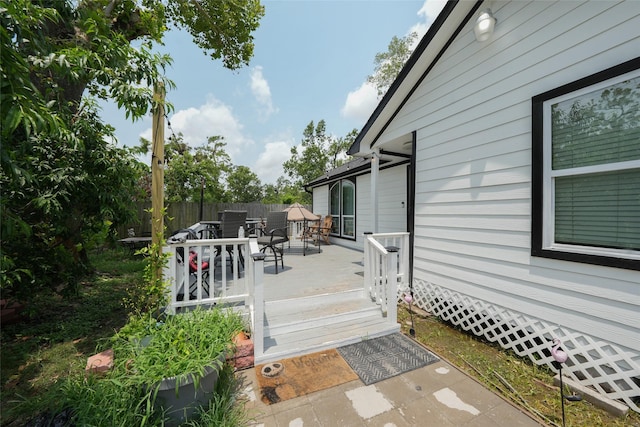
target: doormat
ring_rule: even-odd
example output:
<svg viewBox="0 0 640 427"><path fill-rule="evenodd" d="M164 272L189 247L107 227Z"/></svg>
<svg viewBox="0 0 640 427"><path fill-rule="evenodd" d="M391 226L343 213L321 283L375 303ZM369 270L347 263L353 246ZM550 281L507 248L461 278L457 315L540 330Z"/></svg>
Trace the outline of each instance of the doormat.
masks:
<svg viewBox="0 0 640 427"><path fill-rule="evenodd" d="M369 385L398 375L430 364L439 361L439 358L411 339L400 333L396 333L372 339L366 339L360 342L344 346L337 349L365 385Z"/></svg>
<svg viewBox="0 0 640 427"><path fill-rule="evenodd" d="M302 356L259 365L255 367L256 375L260 391L261 400L266 404L271 404L297 397L355 380L359 378L342 357L335 349L323 351Z"/></svg>

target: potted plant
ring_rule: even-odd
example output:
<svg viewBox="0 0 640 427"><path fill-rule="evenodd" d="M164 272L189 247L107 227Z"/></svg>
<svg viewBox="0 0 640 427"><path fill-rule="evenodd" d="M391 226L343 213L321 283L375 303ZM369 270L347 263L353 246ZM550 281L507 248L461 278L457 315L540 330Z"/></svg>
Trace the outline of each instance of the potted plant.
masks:
<svg viewBox="0 0 640 427"><path fill-rule="evenodd" d="M131 378L150 391L151 400L161 408L173 423L180 423L189 419L199 406L206 406L211 398L218 377L218 373L229 353L233 352L233 336L244 329L244 324L241 314L232 310L215 307L211 309L200 308L181 314L167 315L158 320L149 314L133 318L113 337L113 347L116 363L125 363L124 367Z"/></svg>

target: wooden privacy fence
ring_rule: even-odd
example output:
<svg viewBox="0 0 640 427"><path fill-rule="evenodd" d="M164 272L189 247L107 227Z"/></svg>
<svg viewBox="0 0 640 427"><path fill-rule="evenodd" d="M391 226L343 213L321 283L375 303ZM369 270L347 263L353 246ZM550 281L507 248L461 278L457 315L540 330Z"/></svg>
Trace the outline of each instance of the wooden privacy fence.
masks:
<svg viewBox="0 0 640 427"><path fill-rule="evenodd" d="M218 220L218 213L227 210L240 210L247 211L247 218L266 218L268 212L275 211L281 211L291 205L287 204L236 203L203 203L202 208L202 218L200 218L200 202L180 202L166 205L167 214L164 221L166 229L166 237L177 230L187 228L201 220ZM151 214L149 211L151 207L151 202L136 202L137 217L139 221L119 227L117 230L119 238L123 238L128 236L128 230L132 228L136 236L140 236L151 235ZM305 206L310 210L311 206Z"/></svg>

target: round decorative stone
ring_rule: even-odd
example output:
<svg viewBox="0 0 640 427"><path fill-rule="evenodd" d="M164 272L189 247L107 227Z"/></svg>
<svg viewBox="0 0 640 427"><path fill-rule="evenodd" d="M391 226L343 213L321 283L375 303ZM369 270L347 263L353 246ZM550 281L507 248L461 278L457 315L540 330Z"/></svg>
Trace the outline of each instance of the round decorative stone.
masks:
<svg viewBox="0 0 640 427"><path fill-rule="evenodd" d="M271 363L265 364L261 370L261 374L265 377L267 377L271 378L276 376L280 374L284 369L284 367L282 363L278 362L275 362Z"/></svg>

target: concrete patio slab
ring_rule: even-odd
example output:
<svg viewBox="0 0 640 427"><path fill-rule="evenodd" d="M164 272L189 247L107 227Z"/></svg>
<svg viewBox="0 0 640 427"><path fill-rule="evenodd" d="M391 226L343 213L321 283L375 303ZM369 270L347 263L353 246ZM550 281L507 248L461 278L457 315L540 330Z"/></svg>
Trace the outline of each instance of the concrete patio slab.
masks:
<svg viewBox="0 0 640 427"><path fill-rule="evenodd" d="M250 425L258 427L351 426L375 426L396 427L425 425L443 427L455 426L476 427L514 426L521 427L539 427L543 425L522 411L447 362L441 361L368 386L357 380L307 395L270 405L264 404L260 399L258 383L253 369L238 372L237 376L243 383L244 396L247 400L247 408L252 419Z"/></svg>

